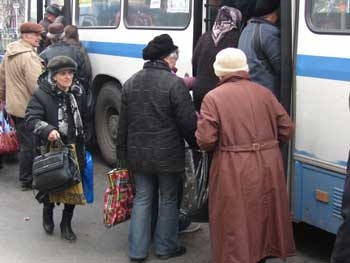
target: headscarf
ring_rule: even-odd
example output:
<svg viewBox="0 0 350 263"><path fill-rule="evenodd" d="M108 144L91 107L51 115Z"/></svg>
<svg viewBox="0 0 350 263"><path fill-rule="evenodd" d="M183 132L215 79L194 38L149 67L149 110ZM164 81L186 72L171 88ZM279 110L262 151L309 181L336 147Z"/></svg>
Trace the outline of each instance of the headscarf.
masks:
<svg viewBox="0 0 350 263"><path fill-rule="evenodd" d="M214 42L215 46L217 46L220 41L224 36L227 32L231 31L231 30L239 28L242 20L242 16L241 11L235 8L226 6L222 6L218 11L212 30L212 38Z"/></svg>

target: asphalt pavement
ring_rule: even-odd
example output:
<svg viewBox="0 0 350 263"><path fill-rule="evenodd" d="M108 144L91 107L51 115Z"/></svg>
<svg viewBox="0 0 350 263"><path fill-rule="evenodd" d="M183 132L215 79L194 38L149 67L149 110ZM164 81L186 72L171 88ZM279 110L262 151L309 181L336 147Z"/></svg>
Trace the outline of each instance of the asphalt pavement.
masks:
<svg viewBox="0 0 350 263"><path fill-rule="evenodd" d="M62 205L55 208L54 212L55 230L52 236L45 234L42 225L42 206L35 201L33 191L21 192L18 180L18 163L15 157L6 158L6 162L3 169L0 169L0 263L113 263L129 263L127 242L128 238L128 221L110 229L105 228L103 224L103 196L107 183L105 173L111 169L103 163L97 151L93 153L95 165L95 203L84 206L77 206L73 219L72 226L78 238L76 242L72 243L64 240L60 237L59 225L62 212ZM297 256L287 259L287 263L323 263L328 262L335 236L325 232L303 224L298 224L294 227L297 246ZM180 235L180 240L187 248L187 253L181 257L170 259L166 262L199 263L210 263L210 241L208 224L201 222L201 229L197 232ZM155 257L151 248L147 263L165 262ZM280 263L284 261L277 259L269 259L267 263Z"/></svg>

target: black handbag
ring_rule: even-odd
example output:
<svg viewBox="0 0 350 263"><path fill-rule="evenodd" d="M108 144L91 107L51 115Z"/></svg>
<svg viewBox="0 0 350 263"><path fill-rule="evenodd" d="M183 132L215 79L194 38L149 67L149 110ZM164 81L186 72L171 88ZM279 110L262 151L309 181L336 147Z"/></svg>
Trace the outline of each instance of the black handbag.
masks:
<svg viewBox="0 0 350 263"><path fill-rule="evenodd" d="M33 187L41 192L49 193L62 191L80 182L80 176L79 167L76 156L75 151L72 145L64 145L62 141L57 141L58 145L59 146L53 147L52 143L49 148L49 152L43 153L35 158L33 164L33 168L32 172L33 176Z"/></svg>

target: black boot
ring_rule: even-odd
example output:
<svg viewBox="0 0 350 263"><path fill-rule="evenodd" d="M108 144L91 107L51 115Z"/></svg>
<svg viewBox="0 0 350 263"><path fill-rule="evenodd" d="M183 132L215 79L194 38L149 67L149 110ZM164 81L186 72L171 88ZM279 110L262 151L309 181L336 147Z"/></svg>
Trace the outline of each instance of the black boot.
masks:
<svg viewBox="0 0 350 263"><path fill-rule="evenodd" d="M44 204L43 211L43 227L46 233L48 234L52 234L54 229L53 214L53 212L54 204L50 203L48 204Z"/></svg>
<svg viewBox="0 0 350 263"><path fill-rule="evenodd" d="M72 230L71 226L71 222L73 215L73 211L71 211L64 209L63 211L62 220L60 225L61 231L61 236L65 239L71 241L75 241L77 237L76 236Z"/></svg>

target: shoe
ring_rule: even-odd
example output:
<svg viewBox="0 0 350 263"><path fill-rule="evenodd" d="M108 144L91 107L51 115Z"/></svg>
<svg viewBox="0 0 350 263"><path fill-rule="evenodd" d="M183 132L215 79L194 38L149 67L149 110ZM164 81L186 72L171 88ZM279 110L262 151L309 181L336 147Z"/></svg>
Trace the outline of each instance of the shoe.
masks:
<svg viewBox="0 0 350 263"><path fill-rule="evenodd" d="M182 255L186 253L186 248L183 246L179 246L174 252L164 255L156 255L157 258L161 260L166 260L173 257L177 257Z"/></svg>
<svg viewBox="0 0 350 263"><path fill-rule="evenodd" d="M77 238L71 227L71 221L73 216L73 212L63 210L62 219L60 226L61 230L61 237L69 241L75 241Z"/></svg>
<svg viewBox="0 0 350 263"><path fill-rule="evenodd" d="M52 204L50 204L43 207L43 227L46 233L50 235L53 234L54 228L53 215L53 211L54 205Z"/></svg>
<svg viewBox="0 0 350 263"><path fill-rule="evenodd" d="M179 234L188 233L192 233L197 231L201 228L200 224L192 223L190 223L187 228L183 229L184 230L179 231Z"/></svg>
<svg viewBox="0 0 350 263"><path fill-rule="evenodd" d="M33 189L32 184L30 183L22 183L21 186L21 191L28 191Z"/></svg>
<svg viewBox="0 0 350 263"><path fill-rule="evenodd" d="M145 261L147 259L145 258L130 258L130 261L133 262L137 262L141 263Z"/></svg>

